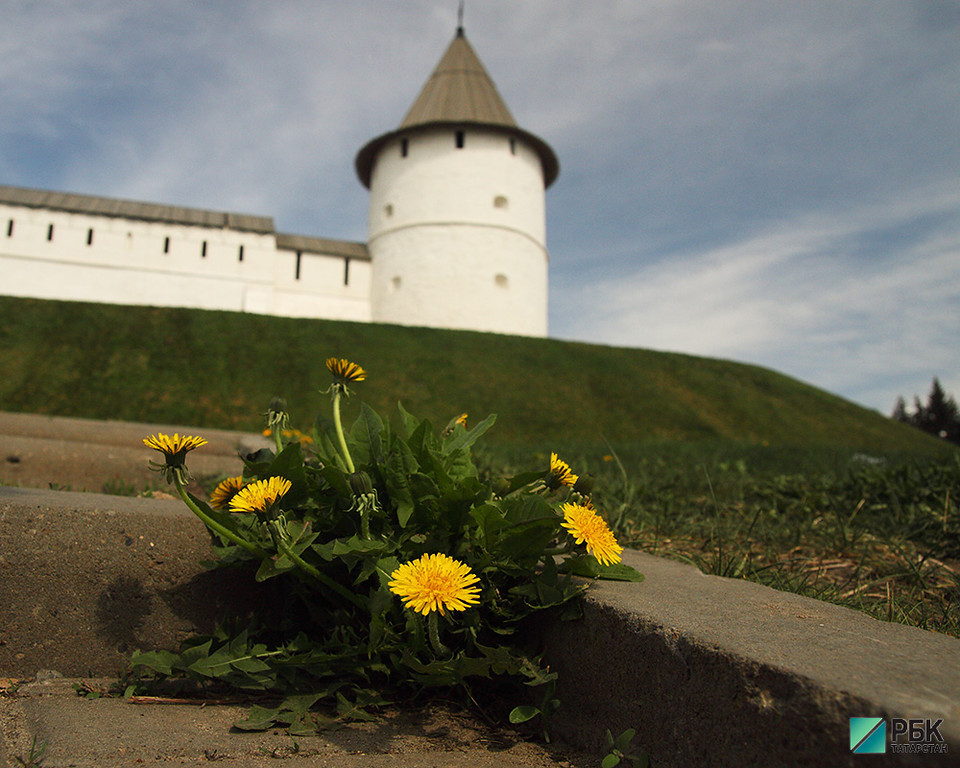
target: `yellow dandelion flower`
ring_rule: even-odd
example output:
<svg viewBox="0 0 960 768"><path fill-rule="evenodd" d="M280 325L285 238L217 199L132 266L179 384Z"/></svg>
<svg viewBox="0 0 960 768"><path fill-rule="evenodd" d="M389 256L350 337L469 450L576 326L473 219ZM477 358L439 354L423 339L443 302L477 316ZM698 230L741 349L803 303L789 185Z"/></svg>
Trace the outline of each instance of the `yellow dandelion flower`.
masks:
<svg viewBox="0 0 960 768"><path fill-rule="evenodd" d="M309 435L305 434L299 430L295 429L285 429L282 433L283 437L295 440L303 444L313 443L313 438Z"/></svg>
<svg viewBox="0 0 960 768"><path fill-rule="evenodd" d="M571 487L579 480L578 475L574 474L567 463L559 459L556 453L551 453L550 458L550 467L544 478L547 487L554 490L564 485Z"/></svg>
<svg viewBox="0 0 960 768"><path fill-rule="evenodd" d="M570 531L578 544L586 543L587 551L595 557L601 564L609 565L621 562L621 554L624 548L619 545L607 524L597 513L594 508L580 504L566 503L561 506L561 511L564 516L563 526Z"/></svg>
<svg viewBox="0 0 960 768"><path fill-rule="evenodd" d="M239 490L229 503L230 509L235 512L250 512L264 514L269 513L276 502L290 490L291 482L281 477L272 477L266 480L261 480L250 484Z"/></svg>
<svg viewBox="0 0 960 768"><path fill-rule="evenodd" d="M238 492L242 489L244 484L241 476L237 476L228 478L219 483L211 493L210 498L210 503L214 508L221 509L226 509L229 503Z"/></svg>
<svg viewBox="0 0 960 768"><path fill-rule="evenodd" d="M208 443L204 438L197 436L181 436L176 432L172 437L162 433L143 438L143 444L164 454L167 467L179 467L183 466L186 454L190 451Z"/></svg>
<svg viewBox="0 0 960 768"><path fill-rule="evenodd" d="M391 575L391 580L388 585L391 592L401 597L404 605L424 615L436 610L443 614L448 610L461 611L478 602L479 587L475 586L479 579L468 566L444 554L429 554L411 562L400 565Z"/></svg>
<svg viewBox="0 0 960 768"><path fill-rule="evenodd" d="M332 357L326 360L326 366L333 376L336 384L346 384L363 381L366 377L366 371L359 365L342 358L334 358Z"/></svg>
<svg viewBox="0 0 960 768"><path fill-rule="evenodd" d="M295 429L283 429L280 434L284 438L293 439L305 444L309 443L313 443L313 438L299 430ZM262 436L267 437L273 437L273 430L268 427L261 432Z"/></svg>

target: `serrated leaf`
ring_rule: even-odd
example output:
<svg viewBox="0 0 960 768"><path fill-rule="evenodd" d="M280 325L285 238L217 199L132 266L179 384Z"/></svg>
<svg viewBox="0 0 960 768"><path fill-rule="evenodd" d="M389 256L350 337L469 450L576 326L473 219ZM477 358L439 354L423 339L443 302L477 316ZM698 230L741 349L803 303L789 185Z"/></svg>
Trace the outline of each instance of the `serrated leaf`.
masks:
<svg viewBox="0 0 960 768"><path fill-rule="evenodd" d="M346 471L346 467L342 457L336 445L335 428L331 419L318 417L314 425L315 439L313 451L324 466L334 466L342 471Z"/></svg>
<svg viewBox="0 0 960 768"><path fill-rule="evenodd" d="M498 542L490 548L492 554L518 561L538 561L541 557L544 550L557 534L558 524L556 516L530 520L509 527L501 531Z"/></svg>
<svg viewBox="0 0 960 768"><path fill-rule="evenodd" d="M513 724L518 724L526 722L541 714L540 710L535 707L527 705L521 705L512 709L509 714L509 722Z"/></svg>
<svg viewBox="0 0 960 768"><path fill-rule="evenodd" d="M454 451L471 447L479 438L492 427L497 418L496 414L490 414L483 420L469 430L453 432L443 443L443 452L448 454Z"/></svg>
<svg viewBox="0 0 960 768"><path fill-rule="evenodd" d="M150 651L146 652L134 651L131 658L131 665L135 667L140 666L146 667L162 675L171 675L173 666L178 658L177 655L169 651L159 650L161 651Z"/></svg>
<svg viewBox="0 0 960 768"><path fill-rule="evenodd" d="M381 463L382 444L381 435L385 427L378 414L366 404L362 402L360 414L350 429L349 439L351 450L351 454L357 466Z"/></svg>
<svg viewBox="0 0 960 768"><path fill-rule="evenodd" d="M262 731L270 729L278 722L279 714L279 708L268 708L258 705L254 705L247 711L247 717L234 723L232 727L246 731Z"/></svg>
<svg viewBox="0 0 960 768"><path fill-rule="evenodd" d="M346 539L336 539L333 543L333 553L335 556L354 555L361 555L373 552L381 551L387 548L388 543L380 539L363 539L356 535Z"/></svg>
<svg viewBox="0 0 960 768"><path fill-rule="evenodd" d="M188 668L193 664L209 657L213 641L207 639L205 642L185 648L181 651L177 666Z"/></svg>
<svg viewBox="0 0 960 768"><path fill-rule="evenodd" d="M626 752L636 733L635 729L630 728L622 732L617 738L615 742L615 747L622 752Z"/></svg>
<svg viewBox="0 0 960 768"><path fill-rule="evenodd" d="M640 582L644 580L644 576L634 568L622 563L607 565L603 565L591 555L570 556L559 565L559 570L565 573L586 578L612 580L630 582Z"/></svg>
<svg viewBox="0 0 960 768"><path fill-rule="evenodd" d="M461 481L468 478L477 477L478 473L468 451L464 449L450 452L446 457L443 466L446 473L452 481Z"/></svg>
<svg viewBox="0 0 960 768"><path fill-rule="evenodd" d="M398 409L400 413L402 426L403 426L403 437L408 440L414 433L420 425L420 420L411 414L403 407L402 403L398 402Z"/></svg>
<svg viewBox="0 0 960 768"><path fill-rule="evenodd" d="M328 464L319 469L319 473L324 479L339 496L343 498L352 498L352 492L345 469L333 466Z"/></svg>
<svg viewBox="0 0 960 768"><path fill-rule="evenodd" d="M508 481L508 486L507 495L514 492L527 485L543 478L546 471L530 471L513 476Z"/></svg>
<svg viewBox="0 0 960 768"><path fill-rule="evenodd" d="M553 518L557 519L559 526L559 518L553 506L539 495L526 495L526 496L507 498L500 501L500 506L503 511L505 520L514 524L536 519Z"/></svg>
<svg viewBox="0 0 960 768"><path fill-rule="evenodd" d="M255 581L262 582L291 570L294 568L294 564L288 557L273 555L262 560L255 574Z"/></svg>
<svg viewBox="0 0 960 768"><path fill-rule="evenodd" d="M306 712L321 698L322 693L313 693L292 695L285 698L281 703L279 708L281 712L286 711L296 714L301 714Z"/></svg>
<svg viewBox="0 0 960 768"><path fill-rule="evenodd" d="M396 506L398 523L402 528L406 526L415 509L413 492L410 483L410 476L419 471L419 464L410 448L404 441L398 439L393 441L383 466L383 475L388 494Z"/></svg>

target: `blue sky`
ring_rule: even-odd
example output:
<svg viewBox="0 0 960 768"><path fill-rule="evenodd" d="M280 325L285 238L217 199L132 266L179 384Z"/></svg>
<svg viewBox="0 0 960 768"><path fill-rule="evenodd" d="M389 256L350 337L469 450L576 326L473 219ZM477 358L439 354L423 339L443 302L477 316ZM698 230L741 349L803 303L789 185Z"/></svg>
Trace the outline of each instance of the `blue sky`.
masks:
<svg viewBox="0 0 960 768"><path fill-rule="evenodd" d="M551 337L675 351L762 364L889 414L897 394L926 396L933 376L960 398L960 4L952 0L814 0L782 4L766 0L472 0L466 6L466 33L520 125L548 141L561 159L561 176L547 194ZM456 0L389 0L348 3L331 0L131 2L112 0L7 0L0 44L0 183L273 216L281 231L364 241L367 195L353 172L353 155L367 140L396 127L455 33Z"/></svg>

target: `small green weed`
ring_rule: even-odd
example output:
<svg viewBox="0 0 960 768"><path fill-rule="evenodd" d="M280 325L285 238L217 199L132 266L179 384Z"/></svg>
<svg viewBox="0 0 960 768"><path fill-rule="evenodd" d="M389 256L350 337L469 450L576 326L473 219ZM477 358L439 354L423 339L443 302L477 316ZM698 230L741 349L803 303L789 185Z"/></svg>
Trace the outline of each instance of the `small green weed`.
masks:
<svg viewBox="0 0 960 768"><path fill-rule="evenodd" d="M14 759L24 768L37 768L41 765L47 744L46 740L41 741L38 745L38 737L34 735L30 749L26 758L15 756Z"/></svg>
<svg viewBox="0 0 960 768"><path fill-rule="evenodd" d="M115 478L105 482L102 487L101 492L105 494L112 495L132 497L137 496L140 492L137 486L132 483L121 478Z"/></svg>
<svg viewBox="0 0 960 768"><path fill-rule="evenodd" d="M626 760L632 768L650 768L651 763L648 755L641 750L637 754L630 751L630 746L635 736L635 729L627 729L614 738L611 731L607 728L606 735L609 750L602 760L600 768L615 768Z"/></svg>

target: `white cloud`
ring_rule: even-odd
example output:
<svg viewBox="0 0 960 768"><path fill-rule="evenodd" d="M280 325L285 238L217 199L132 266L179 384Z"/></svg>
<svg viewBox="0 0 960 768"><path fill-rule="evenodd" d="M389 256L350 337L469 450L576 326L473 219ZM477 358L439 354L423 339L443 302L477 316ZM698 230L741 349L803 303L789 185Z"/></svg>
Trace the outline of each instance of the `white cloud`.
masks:
<svg viewBox="0 0 960 768"><path fill-rule="evenodd" d="M933 190L908 202L899 201L842 214L822 215L780 225L769 231L715 250L677 254L645 268L597 279L589 286L560 283L552 297L554 307L578 306L577 315L555 312L551 331L562 338L591 339L617 345L655 348L758 363L786 372L887 412L898 394L910 395L939 374L943 383L955 380L960 363L960 193ZM911 222L919 213L954 212L942 230L922 233L918 240L893 253L865 258L857 251L856 242L879 226Z"/></svg>

